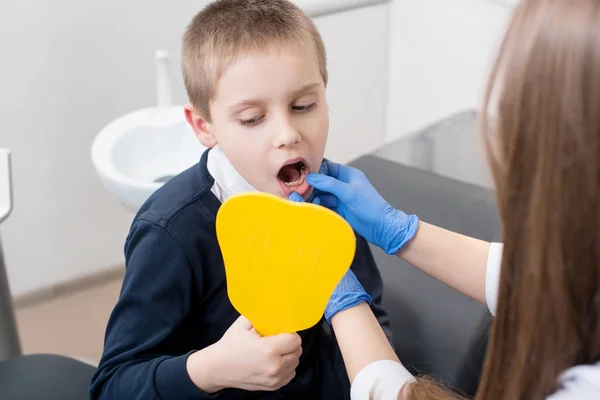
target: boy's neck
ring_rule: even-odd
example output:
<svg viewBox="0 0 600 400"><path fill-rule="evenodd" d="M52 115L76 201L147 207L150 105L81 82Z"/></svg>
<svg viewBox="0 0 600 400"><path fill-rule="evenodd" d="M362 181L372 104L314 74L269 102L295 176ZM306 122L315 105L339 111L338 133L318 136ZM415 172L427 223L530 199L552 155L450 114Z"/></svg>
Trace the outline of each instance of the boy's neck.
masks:
<svg viewBox="0 0 600 400"><path fill-rule="evenodd" d="M233 195L248 192L256 192L257 190L248 183L231 164L226 156L221 149L217 145L208 152L207 167L209 174L213 177L215 182L211 190L218 199L223 202Z"/></svg>

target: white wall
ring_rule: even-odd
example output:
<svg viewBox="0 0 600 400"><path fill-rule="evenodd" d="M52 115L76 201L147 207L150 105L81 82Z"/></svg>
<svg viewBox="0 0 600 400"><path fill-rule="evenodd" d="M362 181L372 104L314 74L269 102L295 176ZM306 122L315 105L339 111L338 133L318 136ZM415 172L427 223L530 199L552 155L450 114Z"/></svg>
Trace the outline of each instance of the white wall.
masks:
<svg viewBox="0 0 600 400"><path fill-rule="evenodd" d="M390 6L390 80L386 139L390 140L413 131L461 110L477 108L481 102L488 71L504 31L513 0L395 0Z"/></svg>
<svg viewBox="0 0 600 400"><path fill-rule="evenodd" d="M327 91L328 102L330 110L330 130L325 157L341 163L345 163L374 150L383 144L385 136L385 116L388 91L388 51L389 29L388 23L389 3L315 19L326 46L328 54L329 83Z"/></svg>
<svg viewBox="0 0 600 400"><path fill-rule="evenodd" d="M13 151L14 189L14 212L1 227L3 245L12 292L16 295L123 263L123 243L132 216L104 191L95 175L90 159L90 145L94 136L104 124L122 113L155 103L155 95L153 55L157 46L169 49L173 55L178 55L180 33L203 2L187 1L174 3L169 1L65 0L36 0L22 1L0 0L0 145ZM185 100L183 86L176 80L174 98L180 102ZM172 66L175 71L179 62L176 56Z"/></svg>
<svg viewBox="0 0 600 400"><path fill-rule="evenodd" d="M175 103L184 103L186 98L179 71L180 36L191 18L207 1L156 1L36 0L22 1L0 0L0 145L13 151L14 189L14 212L1 227L2 239L12 293L18 295L123 263L123 245L132 216L100 186L90 160L90 146L94 136L109 121L124 113L155 104L154 52L158 47L170 51ZM329 48L331 83L328 91L332 118L328 156L344 162L379 145L384 137L387 66L387 4L317 19L317 23Z"/></svg>

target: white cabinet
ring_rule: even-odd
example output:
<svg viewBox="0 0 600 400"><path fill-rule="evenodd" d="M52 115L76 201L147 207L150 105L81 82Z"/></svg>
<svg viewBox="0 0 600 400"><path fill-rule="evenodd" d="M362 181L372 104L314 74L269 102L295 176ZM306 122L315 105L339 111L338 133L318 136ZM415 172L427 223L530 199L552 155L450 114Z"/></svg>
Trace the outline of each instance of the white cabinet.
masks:
<svg viewBox="0 0 600 400"><path fill-rule="evenodd" d="M329 83L327 92L330 111L330 128L326 157L344 163L369 152L383 144L385 133L385 113L388 83L388 4L382 4L317 18L315 22L323 38L327 49L329 68Z"/></svg>
<svg viewBox="0 0 600 400"><path fill-rule="evenodd" d="M353 9L387 2L391 0L291 0L296 4L308 15L314 18L325 15L343 12Z"/></svg>
<svg viewBox="0 0 600 400"><path fill-rule="evenodd" d="M395 0L390 5L390 79L386 141L415 130L460 110L477 108L481 103L488 73L503 33L512 2L493 0Z"/></svg>

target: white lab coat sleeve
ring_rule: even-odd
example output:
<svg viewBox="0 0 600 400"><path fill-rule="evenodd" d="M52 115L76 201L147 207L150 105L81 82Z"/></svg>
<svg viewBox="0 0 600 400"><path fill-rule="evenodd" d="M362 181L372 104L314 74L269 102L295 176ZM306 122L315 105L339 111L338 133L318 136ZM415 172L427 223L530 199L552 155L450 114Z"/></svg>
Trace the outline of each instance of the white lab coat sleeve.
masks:
<svg viewBox="0 0 600 400"><path fill-rule="evenodd" d="M401 389L406 384L415 380L408 370L400 363L390 360L380 360L371 363L362 369L356 376L352 384L351 391L351 400L367 400L371 399L378 400L397 400Z"/></svg>
<svg viewBox="0 0 600 400"><path fill-rule="evenodd" d="M503 243L491 243L488 255L486 270L485 295L487 305L492 315L495 315L497 303L501 264L502 262Z"/></svg>
<svg viewBox="0 0 600 400"><path fill-rule="evenodd" d="M559 389L553 394L546 399L549 400L595 400L600 399L600 363L593 365L580 365L569 369L562 374L559 379Z"/></svg>

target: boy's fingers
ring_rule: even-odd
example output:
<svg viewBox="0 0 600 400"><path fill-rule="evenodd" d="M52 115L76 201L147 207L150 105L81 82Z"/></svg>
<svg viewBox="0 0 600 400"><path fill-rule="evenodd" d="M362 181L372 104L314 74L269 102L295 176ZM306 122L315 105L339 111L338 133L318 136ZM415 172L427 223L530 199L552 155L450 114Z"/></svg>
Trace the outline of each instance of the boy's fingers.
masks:
<svg viewBox="0 0 600 400"><path fill-rule="evenodd" d="M275 348L278 354L283 355L287 355L293 353L298 350L301 346L301 340L299 335L294 333L295 334L282 334L270 336L264 338L269 344Z"/></svg>
<svg viewBox="0 0 600 400"><path fill-rule="evenodd" d="M301 353L295 352L290 354L284 355L282 357L282 361L285 366L285 368L290 368L295 369L299 364L299 358Z"/></svg>
<svg viewBox="0 0 600 400"><path fill-rule="evenodd" d="M297 366L288 366L281 371L279 375L280 377L277 387L280 388L287 385L288 384L293 380L296 375L296 372ZM269 390L273 390L272 388Z"/></svg>
<svg viewBox="0 0 600 400"><path fill-rule="evenodd" d="M285 354L288 355L290 355L294 357L298 358L302 355L303 351L302 345L293 352L289 354Z"/></svg>
<svg viewBox="0 0 600 400"><path fill-rule="evenodd" d="M251 330L254 328L253 327L249 320L245 317L241 315L240 316L231 326L231 328L233 328L243 330Z"/></svg>

